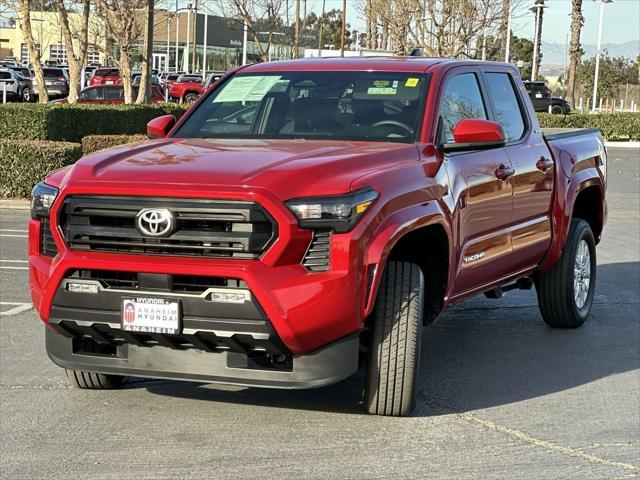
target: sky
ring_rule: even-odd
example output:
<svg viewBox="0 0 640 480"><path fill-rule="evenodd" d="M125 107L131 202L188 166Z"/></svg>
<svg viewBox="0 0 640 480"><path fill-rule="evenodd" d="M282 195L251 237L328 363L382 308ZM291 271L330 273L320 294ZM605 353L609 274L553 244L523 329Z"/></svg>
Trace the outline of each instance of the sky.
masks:
<svg viewBox="0 0 640 480"><path fill-rule="evenodd" d="M640 42L640 0L616 0L604 6L603 36L602 43L622 43L630 41ZM547 7L544 16L542 41L548 43L556 43L564 45L566 41L566 36L569 32L571 5L571 0L546 0ZM599 13L599 0L583 0L583 13L585 20L581 38L583 44L596 44ZM534 14L527 11L526 7L515 16L512 28L515 35L521 36L533 40L535 20ZM365 0L347 0L347 22L353 28L364 31L365 25L362 9ZM307 13L313 11L320 14L322 9L323 0L307 0ZM342 0L324 0L326 11L342 8ZM292 22L295 14L295 0L288 0L290 13ZM533 0L524 0L525 2L533 4ZM209 1L210 5L214 2Z"/></svg>

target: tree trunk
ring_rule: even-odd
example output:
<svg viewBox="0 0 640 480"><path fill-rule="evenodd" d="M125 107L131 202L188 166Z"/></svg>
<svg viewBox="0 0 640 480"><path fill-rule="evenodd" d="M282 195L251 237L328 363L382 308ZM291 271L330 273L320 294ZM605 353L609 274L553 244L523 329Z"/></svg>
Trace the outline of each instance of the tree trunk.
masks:
<svg viewBox="0 0 640 480"><path fill-rule="evenodd" d="M569 67L567 83L567 98L572 107L575 107L575 90L577 67L580 61L581 51L580 39L581 33L581 29L584 23L584 17L582 14L582 0L572 0L571 27L570 25L571 37L569 51L570 58L569 63Z"/></svg>
<svg viewBox="0 0 640 480"><path fill-rule="evenodd" d="M39 99L40 103L47 103L49 99L47 94L43 71L40 59L40 55L33 39L32 32L30 14L31 10L30 5L30 0L20 0L20 6L19 13L22 20L21 25L23 36L27 45L30 60L34 70L38 91Z"/></svg>
<svg viewBox="0 0 640 480"><path fill-rule="evenodd" d="M144 36L144 49L141 78L138 94L136 101L137 104L145 103L146 104L150 103L151 95L151 77L153 50L154 22L154 0L147 0L146 16L146 20Z"/></svg>
<svg viewBox="0 0 640 480"><path fill-rule="evenodd" d="M541 62L541 54L542 32L543 20L544 8L538 8L539 12L536 14L540 16L537 25L537 46L534 46L534 49L537 49L537 56L535 59L535 65L532 66L533 70L533 80L536 81L539 74L539 69ZM544 5L544 0L538 1L538 3Z"/></svg>
<svg viewBox="0 0 640 480"><path fill-rule="evenodd" d="M71 104L77 102L79 95L81 84L82 69L85 62L88 43L88 23L90 11L90 0L83 0L83 8L79 50L77 56L74 48L72 35L65 6L63 0L56 0L56 8L59 14L60 24L64 40L69 68L69 91L68 102Z"/></svg>
<svg viewBox="0 0 640 480"><path fill-rule="evenodd" d="M503 59L506 55L506 44L508 23L508 19L510 12L510 0L502 0L502 7L499 27L498 34L499 40L501 43L502 47Z"/></svg>
<svg viewBox="0 0 640 480"><path fill-rule="evenodd" d="M120 70L120 74L122 81L124 97L124 104L131 104L133 101L132 89L131 68L131 64L132 62L128 52L120 49L120 57L118 61L118 65Z"/></svg>

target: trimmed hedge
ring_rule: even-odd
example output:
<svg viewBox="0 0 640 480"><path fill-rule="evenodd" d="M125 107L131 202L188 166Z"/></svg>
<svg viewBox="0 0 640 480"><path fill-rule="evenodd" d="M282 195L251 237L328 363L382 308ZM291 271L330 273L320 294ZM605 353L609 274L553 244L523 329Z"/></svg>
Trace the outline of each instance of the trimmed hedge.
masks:
<svg viewBox="0 0 640 480"><path fill-rule="evenodd" d="M640 113L626 113L576 114L562 115L543 113L538 113L537 117L542 128L595 128L600 129L606 140L626 140L635 141L640 140Z"/></svg>
<svg viewBox="0 0 640 480"><path fill-rule="evenodd" d="M185 105L171 104L149 105L132 105L46 104L8 103L0 106L0 139L45 140L79 142L87 135L132 135L145 133L147 123L154 118L171 113L178 118L189 108Z"/></svg>
<svg viewBox="0 0 640 480"><path fill-rule="evenodd" d="M51 172L77 161L82 155L82 146L78 143L24 140L0 140L0 195L4 197L28 197L33 186Z"/></svg>
<svg viewBox="0 0 640 480"><path fill-rule="evenodd" d="M83 155L85 155L101 150L124 144L139 142L147 140L146 135L92 135L82 138L82 147Z"/></svg>

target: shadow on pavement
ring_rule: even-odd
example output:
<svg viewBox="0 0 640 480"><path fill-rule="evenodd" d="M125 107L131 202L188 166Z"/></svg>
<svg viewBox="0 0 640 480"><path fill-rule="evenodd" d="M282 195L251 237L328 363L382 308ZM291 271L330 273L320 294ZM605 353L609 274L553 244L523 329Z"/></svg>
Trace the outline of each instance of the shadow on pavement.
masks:
<svg viewBox="0 0 640 480"><path fill-rule="evenodd" d="M480 299L464 302L446 312L426 329L423 336L418 404L414 416L434 416L453 411L462 412L508 404L534 398L577 387L611 375L640 368L640 328L638 288L640 273L639 263L599 265L596 299L592 314L583 327L575 330L552 329L545 326L538 311L534 292L518 292L518 304ZM161 381L131 383L128 388L147 388L151 393L181 398L271 407L363 414L361 401L363 376L362 371L350 378L331 386L309 390L276 390L252 388L231 389L214 385Z"/></svg>

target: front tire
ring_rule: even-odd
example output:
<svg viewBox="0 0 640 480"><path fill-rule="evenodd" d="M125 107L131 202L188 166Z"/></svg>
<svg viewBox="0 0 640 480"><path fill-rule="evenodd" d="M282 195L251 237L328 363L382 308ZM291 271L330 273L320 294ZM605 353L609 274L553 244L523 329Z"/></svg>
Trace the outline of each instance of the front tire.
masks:
<svg viewBox="0 0 640 480"><path fill-rule="evenodd" d="M551 109L551 113L554 114L563 114L565 113L565 109L560 105L553 105Z"/></svg>
<svg viewBox="0 0 640 480"><path fill-rule="evenodd" d="M420 356L423 311L424 307L424 276L419 266L413 263L390 261L383 275L377 298L372 320L368 353L364 397L364 405L368 413L389 416L409 416L415 405Z"/></svg>
<svg viewBox="0 0 640 480"><path fill-rule="evenodd" d="M194 93L189 93L184 97L184 101L187 103L193 103L198 99L198 95Z"/></svg>
<svg viewBox="0 0 640 480"><path fill-rule="evenodd" d="M28 103L30 103L32 100L32 96L30 88L26 87L25 87L22 92L22 101Z"/></svg>
<svg viewBox="0 0 640 480"><path fill-rule="evenodd" d="M123 381L124 377L99 373L73 370L65 370L68 382L73 388L101 390L112 389L119 387Z"/></svg>
<svg viewBox="0 0 640 480"><path fill-rule="evenodd" d="M589 315L593 303L596 280L596 253L594 236L589 224L584 219L572 219L569 234L561 257L555 265L548 271L539 273L536 283L539 307L544 321L547 325L557 328L576 328L582 325Z"/></svg>

